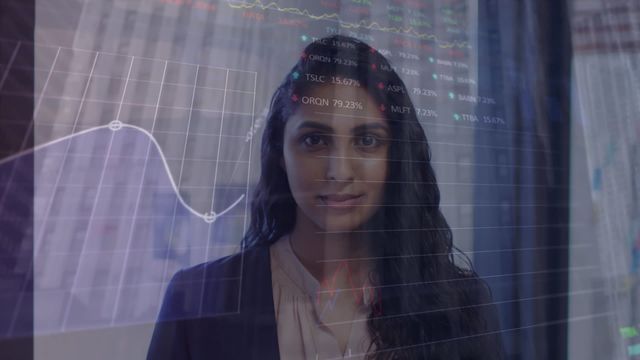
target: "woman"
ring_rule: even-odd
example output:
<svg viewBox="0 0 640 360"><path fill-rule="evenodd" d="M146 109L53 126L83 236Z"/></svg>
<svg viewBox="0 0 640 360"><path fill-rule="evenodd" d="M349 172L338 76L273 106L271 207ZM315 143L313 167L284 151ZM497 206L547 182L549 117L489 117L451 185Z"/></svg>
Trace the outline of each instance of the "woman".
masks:
<svg viewBox="0 0 640 360"><path fill-rule="evenodd" d="M502 357L499 330L488 287L473 272L454 265L451 231L439 209L439 192L430 159L428 143L404 84L382 55L359 40L342 36L334 36L311 43L273 97L262 140L261 176L253 197L250 227L243 240L242 253L177 272L169 285L147 358L293 359L298 358L444 359L496 359Z"/></svg>

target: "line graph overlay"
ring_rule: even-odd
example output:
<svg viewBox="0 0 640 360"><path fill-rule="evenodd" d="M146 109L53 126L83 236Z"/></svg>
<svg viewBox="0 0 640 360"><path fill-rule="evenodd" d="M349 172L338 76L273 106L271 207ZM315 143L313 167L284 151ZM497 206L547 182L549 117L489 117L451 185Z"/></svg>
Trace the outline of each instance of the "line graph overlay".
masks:
<svg viewBox="0 0 640 360"><path fill-rule="evenodd" d="M257 77L255 72L64 47L54 47L47 71L42 70L34 120L36 147L0 160L0 169L18 169L24 158L33 157L36 169L34 227L35 239L33 272L36 334L154 321L168 281L176 270L236 252L246 225L251 139L246 136L253 126ZM11 200L20 195L12 194L10 180L1 190Z"/></svg>
<svg viewBox="0 0 640 360"><path fill-rule="evenodd" d="M248 133L253 117L252 103L255 97L254 72L141 57L131 57L117 54L64 47L57 47L56 58L48 72L46 83L38 100L38 110L35 114L37 148L74 133L104 126L114 119L147 131L152 135L157 146L163 149L163 159L174 178L178 178L178 169L187 174L185 183L177 186L181 194L181 202L186 205L185 197L189 197L194 204L186 206L208 223L213 222L226 207L222 208L224 201L220 201L219 209L213 208L213 201L199 201L204 193L209 191L211 200L215 199L215 192L205 190L220 179L212 173L202 177L198 176L196 167L208 166L225 175L221 182L226 183L234 179L236 184L248 170L237 167L238 163L249 163L249 152L241 150L248 144L235 141ZM233 126L226 126L223 133L222 119L225 115L220 105L228 94L231 100L226 112L233 122ZM234 74L234 80L225 88L224 73ZM193 131L184 128L185 119L193 119ZM201 75L190 74L184 69L201 68ZM0 160L0 164L29 152L25 152ZM72 122L65 121L63 115L75 114ZM181 105L187 92L190 103ZM231 202L235 204L242 194L238 193ZM222 146L228 137L232 146ZM184 149L179 153L173 153L176 148ZM236 158L237 153L242 153L243 159ZM85 89L81 94L76 92L78 88ZM126 71L126 65L131 65L131 71ZM229 173L230 166L234 172Z"/></svg>
<svg viewBox="0 0 640 360"><path fill-rule="evenodd" d="M65 188L63 194L54 195L53 213L60 211L61 204L80 210L91 204L92 215L83 219L49 219L35 218L36 226L46 234L39 253L35 254L35 283L36 317L37 332L61 331L60 321L68 316L54 320L49 318L55 310L67 308L69 320L66 327L72 329L120 324L124 321L153 321L156 312L136 313L130 309L133 303L140 309L157 308L167 277L156 277L158 266L166 267L169 276L173 269L206 260L201 257L189 258L189 253L205 253L201 249L206 246L212 259L234 250L226 244L214 244L204 236L203 229L213 225L213 221L208 223L206 214L198 213L181 198L161 154L151 154L147 160L147 174L138 184L143 184L139 200L134 197L117 206L121 199L111 199L120 189L111 190L106 187L102 194L86 199L87 189L74 191ZM112 135L114 153L130 142L140 144L139 149L147 147L158 153L162 150L146 130L131 125L115 123L72 135L37 149L36 157L46 159L48 154L63 150L67 145L74 150L79 149L76 142L93 143ZM173 251L161 237L164 233L161 224L168 221L161 209L169 203L178 202L176 235L192 234L194 239L185 245L185 239L174 241ZM110 183L133 164L140 164L140 160L107 158L101 161L94 159L95 166L103 166L102 183ZM102 313L92 308L95 300L91 300L98 292L107 299L117 297L120 307L107 306L112 302L96 303L98 307L105 308L105 318L89 315ZM243 202L243 196L218 214L215 223ZM123 210L123 217L103 218L102 214L111 213L113 205ZM141 262L142 275L128 270L127 255L132 263ZM82 252L54 253L76 248L80 243L84 244ZM70 283L76 291L70 291L68 280L74 273L78 277ZM139 190L134 188L122 195L123 200ZM158 188L149 184L154 179ZM88 191L100 189L99 184ZM121 252L111 254L107 249ZM153 214L160 209L159 217ZM136 216L126 215L136 211Z"/></svg>
<svg viewBox="0 0 640 360"><path fill-rule="evenodd" d="M447 49L450 48L470 48L469 42L456 40L450 41L443 40L433 33L424 32L412 26L405 27L391 26L386 26L374 21L363 20L355 22L347 21L343 20L339 13L331 13L313 14L308 10L295 7L283 7L275 2L266 3L260 0L256 0L252 2L236 1L227 0L226 3L229 8L239 10L256 9L265 11L268 10L289 14L302 16L314 20L318 20L333 21L338 23L341 28L359 30L357 29L375 30L385 32L411 36L420 39L433 41L438 47Z"/></svg>
<svg viewBox="0 0 640 360"><path fill-rule="evenodd" d="M159 143L149 131L136 125L124 124L118 121L113 121L112 123L82 130L47 143L39 145L33 148L0 160L0 165L6 164L33 153L47 148L56 144L64 142L83 135L105 129L116 131L125 128L133 129L140 132L149 138L149 139L159 153L162 162L167 174L172 174L165 156ZM243 200L244 195L240 196L229 206L219 213L211 212L202 213L191 207L180 193L177 185L173 177L169 177L170 184L171 188L175 191L179 202L185 209L193 215L201 219L207 223L212 223L219 217L225 214L239 204ZM48 187L44 183L42 187ZM51 187L55 189L55 185Z"/></svg>

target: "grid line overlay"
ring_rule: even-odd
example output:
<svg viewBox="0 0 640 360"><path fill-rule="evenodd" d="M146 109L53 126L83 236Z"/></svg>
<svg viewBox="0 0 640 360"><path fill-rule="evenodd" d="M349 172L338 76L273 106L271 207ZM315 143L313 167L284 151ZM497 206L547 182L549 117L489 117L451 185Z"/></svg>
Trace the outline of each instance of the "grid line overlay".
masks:
<svg viewBox="0 0 640 360"><path fill-rule="evenodd" d="M249 191L250 139L247 134L253 127L257 72L72 48L36 45L37 64L36 81L36 101L32 126L35 131L35 147L0 161L0 166L11 166L25 155L34 153L36 169L34 228L35 239L33 264L35 323L36 334L155 321L167 283L176 270L235 252L246 222L246 197ZM19 94L7 85L1 89L4 94ZM15 317L7 333L11 337L16 323ZM25 297L26 285L18 296ZM237 234L223 238L224 233Z"/></svg>
<svg viewBox="0 0 640 360"><path fill-rule="evenodd" d="M73 321L75 306L70 299L65 299L65 310L62 320L62 330L125 324L125 290L145 288L156 299L161 299L168 279L180 263L180 252L201 252L205 256L188 258L188 263L197 263L220 255L211 252L230 245L211 243L210 238L216 238L217 219L238 205L242 207L241 199L247 198L251 167L250 160L221 158L222 138L228 138L235 142L242 138L247 138L239 153L244 156L247 145L250 155L253 138L244 134L254 128L255 101L257 80L257 73L140 57L130 57L106 53L95 53L89 73L78 71L55 70L57 60L61 52L65 60L70 60L68 52L94 55L84 50L57 48L57 52L38 100L37 110L44 103L44 113L58 120L60 112L52 111L49 106L53 103L80 101L73 125L49 121L45 116L37 117L37 128L52 130L38 148L45 151L47 146L60 142L66 146L64 153L48 153L47 158L61 157L62 161L54 185L44 183L39 186L48 196L46 216L39 218L42 223L38 250L43 246L49 223L59 221L61 217L53 216L56 193L61 187L92 187L89 182L77 184L61 183L65 179L64 164L76 162L74 158L94 156L98 162L101 154L72 152L72 143L82 136L104 131L109 134L109 147L100 174L98 187L88 217L69 217L74 220L87 220L88 224L80 252L81 257L102 255L123 256L120 271L112 276L117 279L115 284L86 284L78 267L73 274L71 290L40 289L40 293L58 293L72 296L74 292L84 292L114 290L114 305L106 310L106 321L91 319L90 323ZM99 226L91 224L100 222L109 217L100 212L98 204L102 192L111 188L122 190L128 187L133 187L135 201L133 216L110 217L114 221L119 221L126 225L126 246L114 250L90 249L91 230ZM137 260L137 254L146 254L156 251L155 246L141 247L135 244L137 238L136 223L157 220L170 222L166 248L161 249L161 278L150 281L138 281L132 285L127 270L128 262ZM145 214L140 209L146 198L143 190L148 186L147 175L156 162L155 149L159 152L165 170L173 183L177 177L177 184L153 184L154 189L171 194L169 208L174 209L168 214ZM246 182L237 186L237 200L223 210L214 208L217 190L230 187L227 181L217 186L219 167L226 163L233 165L232 169L219 173L234 174L241 167L246 166ZM143 160L142 175L130 184L104 181L109 161L117 158L135 165L135 160ZM135 130L147 136L140 144L146 151L145 155L111 154L112 145L120 132ZM193 223L183 222L183 218L196 214L206 231L205 242L187 246L177 241L183 234L179 232ZM54 78L56 74L66 77L73 75L85 80L82 97L65 96L65 90L76 87L71 82L60 91L48 93L49 82L59 86L60 78ZM192 183L194 176L183 176L191 173L190 162L214 164L213 186ZM452 227L452 230L516 229L558 227L578 227L584 224L526 224L514 226L492 226ZM228 88L230 74L241 73L251 74L253 88L233 89ZM244 102L245 108L231 111L227 108L227 94L251 95L251 111ZM117 58L128 60L126 76L103 74L102 58L111 58L108 68L116 68ZM227 133L224 128L226 115L247 116L246 126L233 133ZM217 149L209 159L205 153L199 153L191 147L199 143L198 135L219 140L210 147ZM222 94L221 108L208 108L197 95L201 91ZM224 86L209 86L200 74L215 68L224 74ZM432 162L458 166L491 167L495 166L540 169L554 169L549 167L519 166L499 164L481 164L469 162ZM152 63L163 69L160 81L152 77L155 73L140 75L136 66L142 63ZM210 121L212 114L219 114L219 127L212 128L203 133L191 129L208 122L199 120L201 115ZM236 218L242 223L242 233L247 230L248 204L244 201L244 216L239 212L230 212L221 220ZM90 122L88 107L95 107L116 115L102 118L103 122ZM93 88L103 82L109 82L116 91L105 98L97 96ZM199 197L200 191L209 195L205 202L208 206L191 205L190 200ZM185 130L177 121L167 122L165 111L169 112L169 120L181 119L181 111L188 113ZM134 115L136 110L142 113L153 112L150 125ZM485 184L495 186L537 187L541 185L527 184ZM150 96L138 99L126 91L130 83L134 93ZM560 271L593 270L596 267L572 267ZM52 253L44 251L59 258L76 253L64 252ZM140 321L154 321L153 315L145 317L129 317ZM177 154L163 153L163 148L182 150ZM171 135L179 136L184 142L174 143L170 141ZM504 206L504 204L468 204L467 206ZM527 151L511 147L497 147L501 150ZM505 277L519 275L518 273L504 273L494 277ZM521 204L517 207L550 206L534 204ZM400 231L421 231L430 229L400 229ZM183 104L181 94L190 95ZM43 331L57 331L52 325ZM194 69L194 75L190 77L188 69ZM125 224L128 217L132 219L131 224ZM242 273L233 279L242 280ZM529 275L546 271L522 273ZM161 304L156 301L156 313ZM191 214L182 212L184 206ZM450 145L461 145L452 143L438 143ZM148 90L139 92L146 85ZM465 204L449 204L456 207ZM238 297L238 312L241 293ZM546 250L553 247L539 247ZM37 249L36 255L42 256ZM165 96L163 90L170 94Z"/></svg>

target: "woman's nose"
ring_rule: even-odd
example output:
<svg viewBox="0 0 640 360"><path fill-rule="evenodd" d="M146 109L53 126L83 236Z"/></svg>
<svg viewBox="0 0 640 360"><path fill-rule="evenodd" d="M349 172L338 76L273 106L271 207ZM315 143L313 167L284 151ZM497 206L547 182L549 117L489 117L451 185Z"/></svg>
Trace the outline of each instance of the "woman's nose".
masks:
<svg viewBox="0 0 640 360"><path fill-rule="evenodd" d="M348 146L336 146L327 157L327 161L326 176L327 180L344 181L352 181L354 178L354 166L352 157L348 150Z"/></svg>

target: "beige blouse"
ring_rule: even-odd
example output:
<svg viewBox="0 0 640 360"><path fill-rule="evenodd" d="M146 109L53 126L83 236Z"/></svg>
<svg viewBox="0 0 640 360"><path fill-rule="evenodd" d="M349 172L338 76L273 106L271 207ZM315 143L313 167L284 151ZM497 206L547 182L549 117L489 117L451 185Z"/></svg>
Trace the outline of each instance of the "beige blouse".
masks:
<svg viewBox="0 0 640 360"><path fill-rule="evenodd" d="M363 359L370 342L366 322L370 305L361 305L356 313L345 352L340 351L338 343L329 328L323 325L323 311L330 311L327 302L323 305L315 301L318 290L322 290L318 281L313 277L299 260L291 248L289 236L284 236L270 247L273 294L280 356L282 360L297 359ZM364 304L370 304L370 299L363 290Z"/></svg>

